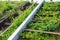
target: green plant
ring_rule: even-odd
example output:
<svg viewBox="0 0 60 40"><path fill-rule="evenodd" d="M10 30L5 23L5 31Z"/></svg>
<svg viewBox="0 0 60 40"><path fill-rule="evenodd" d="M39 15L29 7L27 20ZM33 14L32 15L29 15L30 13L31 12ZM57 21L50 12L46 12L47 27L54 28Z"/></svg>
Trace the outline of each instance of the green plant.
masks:
<svg viewBox="0 0 60 40"><path fill-rule="evenodd" d="M25 14L20 15L17 19L15 19L11 26L4 32L1 34L2 38L2 40L7 40L8 38L18 27L25 19L32 11L35 7L33 3L32 5L29 9L25 9L27 10L23 13ZM13 31L12 32L12 30L13 30Z"/></svg>
<svg viewBox="0 0 60 40"><path fill-rule="evenodd" d="M15 7L9 2L10 3L6 2L1 2L0 5L0 13L4 13L2 12L7 11L13 9Z"/></svg>
<svg viewBox="0 0 60 40"><path fill-rule="evenodd" d="M52 35L39 33L35 32L31 32L23 31L21 35L20 33L20 37L25 38L31 40L57 40L55 39L60 40L59 38L60 36L56 35ZM56 39L56 37L57 37L57 38Z"/></svg>
<svg viewBox="0 0 60 40"><path fill-rule="evenodd" d="M44 10L49 11L47 10L55 11L59 11L60 10L59 6L60 8L60 3L59 5L60 2L57 2L53 3L55 2L51 2L49 3L44 3L43 8L42 6L42 10Z"/></svg>
<svg viewBox="0 0 60 40"><path fill-rule="evenodd" d="M52 31L52 32L56 30L59 26L60 19L59 12L60 9L57 9L60 7L57 5L60 5L58 1L58 3L51 2L49 3L44 3L42 7L37 13L34 17L34 19L27 25L27 29L38 30L48 31ZM59 36L60 38L60 35L52 35L54 34L50 35L52 34L46 34L37 32L25 31L27 30L23 31L20 35L21 38L25 38L31 40L60 40ZM35 20L34 22L32 21Z"/></svg>

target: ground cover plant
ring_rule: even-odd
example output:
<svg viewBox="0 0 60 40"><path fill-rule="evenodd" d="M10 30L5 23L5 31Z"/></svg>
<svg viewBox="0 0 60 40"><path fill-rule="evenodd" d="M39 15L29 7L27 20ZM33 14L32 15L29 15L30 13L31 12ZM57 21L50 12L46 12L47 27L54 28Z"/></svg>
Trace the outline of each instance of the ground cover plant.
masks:
<svg viewBox="0 0 60 40"><path fill-rule="evenodd" d="M12 6L14 6L13 9L10 10L7 10L7 13L9 14L6 16L7 17L8 16L8 18L5 19L4 20L3 22L1 22L3 24L4 23L5 24L5 23L9 25L7 26L8 28L6 28L6 25L4 25L5 29L3 32L1 32L0 37L2 40L7 40L8 38L18 27L25 19L30 14L35 7L36 5L33 3L26 2L24 3L24 2L10 2ZM5 22L8 20L8 23ZM2 11L2 14L3 14L3 11ZM13 13L14 15L11 15ZM10 23L12 23L10 24ZM4 7L4 6L3 7ZM28 9L27 8L28 8ZM6 14L5 14L6 15ZM9 16L8 15L9 15ZM1 21L1 20L0 20ZM9 24L8 23L9 23ZM0 31L1 31L1 30Z"/></svg>
<svg viewBox="0 0 60 40"><path fill-rule="evenodd" d="M45 34L45 30L46 31L49 32L54 32L58 33L59 32L60 33L60 26L59 28L60 24L60 9L58 9L60 4L58 3L60 2L53 3L55 2L47 3L45 2L41 8L37 13L32 20L27 26L26 30L24 28L23 32L20 34L20 36L19 40L60 40L60 34L59 35L49 34ZM44 33L42 32L40 32L36 31L37 30L44 31ZM30 31L27 30L27 29L31 29L30 30ZM34 31L32 31L31 30L35 30ZM56 10L56 8L57 8L57 9Z"/></svg>
<svg viewBox="0 0 60 40"><path fill-rule="evenodd" d="M55 3L53 2L48 3L51 5L48 5L47 1L45 4L44 2L43 8L42 6L43 10L47 10L50 11L48 10L55 11L60 11L60 3L59 5L60 2L57 3L56 1ZM46 5L47 5L47 6L46 7Z"/></svg>

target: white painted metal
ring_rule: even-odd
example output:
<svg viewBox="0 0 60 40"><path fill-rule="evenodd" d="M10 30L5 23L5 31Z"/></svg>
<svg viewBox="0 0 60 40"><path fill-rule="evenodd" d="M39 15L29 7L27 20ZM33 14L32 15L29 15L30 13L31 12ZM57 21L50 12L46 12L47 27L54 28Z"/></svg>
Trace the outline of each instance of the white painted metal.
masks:
<svg viewBox="0 0 60 40"><path fill-rule="evenodd" d="M17 40L19 36L19 35L26 26L32 19L40 7L44 1L45 0L40 0L40 2L37 6L31 13L25 20L24 22L23 20L23 22L16 30L8 39L9 40Z"/></svg>

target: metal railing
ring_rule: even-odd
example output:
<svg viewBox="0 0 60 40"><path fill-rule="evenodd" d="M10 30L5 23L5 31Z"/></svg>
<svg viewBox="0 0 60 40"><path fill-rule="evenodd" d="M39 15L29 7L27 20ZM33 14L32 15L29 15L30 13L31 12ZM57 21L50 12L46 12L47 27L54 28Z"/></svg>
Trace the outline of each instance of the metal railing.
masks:
<svg viewBox="0 0 60 40"><path fill-rule="evenodd" d="M40 1L40 2L36 7L31 13L23 22L16 30L8 39L9 40L17 40L19 37L20 32L21 33L24 28L26 28L26 26L32 19L41 6L44 1L45 0ZM13 31L13 30L12 29L12 31Z"/></svg>

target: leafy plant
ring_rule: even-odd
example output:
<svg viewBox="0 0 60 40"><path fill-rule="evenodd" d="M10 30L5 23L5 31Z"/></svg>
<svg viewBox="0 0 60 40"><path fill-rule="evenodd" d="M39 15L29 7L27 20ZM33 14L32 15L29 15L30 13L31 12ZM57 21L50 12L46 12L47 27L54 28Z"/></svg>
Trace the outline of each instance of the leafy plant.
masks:
<svg viewBox="0 0 60 40"><path fill-rule="evenodd" d="M57 16L58 13L59 15L59 11L60 9L58 9L60 5L58 1L58 4L57 2L55 3L53 2L47 3L48 2L44 3L42 7L37 13L34 17L34 18L27 26L28 29L37 30L50 31L55 31L57 28L58 26L59 28L60 16ZM21 35L20 36L20 37L25 38L31 40L57 40L55 39L60 40L59 36L60 38L60 35L53 35L45 34L37 32L25 31L23 31ZM35 20L35 22L32 21ZM59 5L59 6L58 7L58 5Z"/></svg>
<svg viewBox="0 0 60 40"><path fill-rule="evenodd" d="M56 3L52 2L48 3L49 2L45 3L44 4L42 8L44 10L49 11L47 10L55 11L59 11L60 10L59 6L60 6L60 4L59 4L60 2L55 2Z"/></svg>
<svg viewBox="0 0 60 40"><path fill-rule="evenodd" d="M1 34L2 38L2 40L7 40L8 38L18 27L25 19L33 10L35 7L35 5L33 3L32 5L29 9L25 9L27 10L23 13L25 14L20 15L17 19L15 19L11 26L4 32ZM12 32L12 30L13 30L13 31Z"/></svg>

